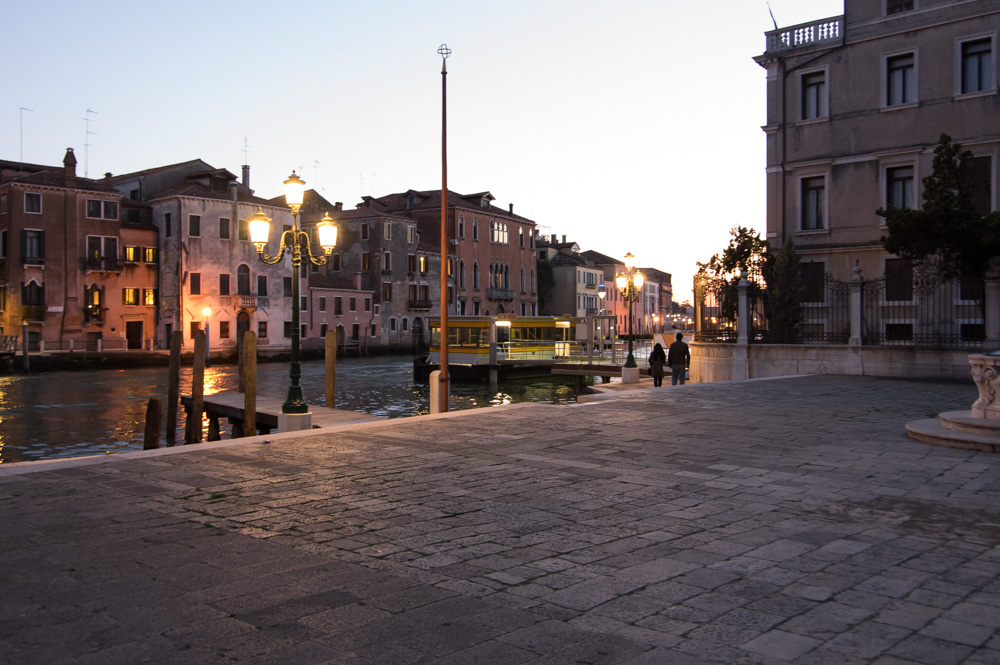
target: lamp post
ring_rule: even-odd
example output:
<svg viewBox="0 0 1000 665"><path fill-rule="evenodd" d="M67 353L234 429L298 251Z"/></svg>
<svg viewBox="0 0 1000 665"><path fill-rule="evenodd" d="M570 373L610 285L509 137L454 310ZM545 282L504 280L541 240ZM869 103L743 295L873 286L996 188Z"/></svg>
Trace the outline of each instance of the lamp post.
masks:
<svg viewBox="0 0 1000 665"><path fill-rule="evenodd" d="M633 304L640 294L644 281L644 277L635 267L633 263L634 256L629 252L624 259L625 272L619 272L616 276L616 284L629 306L628 324L629 336L628 355L624 367L637 368L633 353Z"/></svg>
<svg viewBox="0 0 1000 665"><path fill-rule="evenodd" d="M312 256L310 234L298 227L298 213L303 201L305 183L293 172L284 183L286 204L291 208L293 219L292 229L281 232L279 249L273 256L264 253L269 237L271 220L259 209L248 222L250 238L256 249L259 259L266 264L277 264L288 251L292 256L292 312L290 384L286 400L282 406L282 414L304 414L308 412L299 383L301 375L300 352L300 316L299 281L303 255L314 265L324 265L336 245L337 229L327 212L317 226L319 241L325 255L318 257Z"/></svg>
<svg viewBox="0 0 1000 665"><path fill-rule="evenodd" d="M597 290L600 305L598 319L598 339L600 354L603 357L604 343L603 339L604 335L604 323L603 319L604 313L604 300L606 296L606 287L603 283L598 285Z"/></svg>

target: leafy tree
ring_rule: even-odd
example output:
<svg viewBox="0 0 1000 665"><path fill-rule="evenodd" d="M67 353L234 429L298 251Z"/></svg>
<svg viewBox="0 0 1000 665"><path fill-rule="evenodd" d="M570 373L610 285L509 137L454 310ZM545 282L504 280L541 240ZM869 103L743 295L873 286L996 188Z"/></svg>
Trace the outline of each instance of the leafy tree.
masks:
<svg viewBox="0 0 1000 665"><path fill-rule="evenodd" d="M773 341L788 343L797 342L801 315L800 303L802 292L802 282L798 257L792 241L789 237L775 257L771 278L768 283L770 293L769 304L769 327Z"/></svg>
<svg viewBox="0 0 1000 665"><path fill-rule="evenodd" d="M697 281L701 288L715 295L723 317L733 319L738 311L738 287L742 272L746 271L752 295L761 294L772 270L773 257L769 254L767 241L749 228L737 226L730 230L731 241L721 254L714 254L707 263L698 263Z"/></svg>
<svg viewBox="0 0 1000 665"><path fill-rule="evenodd" d="M986 273L991 258L1000 255L1000 213L994 212L984 215L976 211L972 197L979 185L970 178L968 165L972 155L946 134L942 134L936 147L932 173L924 179L923 205L921 209L879 209L875 212L886 220L888 235L882 237L882 245L888 252L934 270L946 278L962 275L981 277Z"/></svg>

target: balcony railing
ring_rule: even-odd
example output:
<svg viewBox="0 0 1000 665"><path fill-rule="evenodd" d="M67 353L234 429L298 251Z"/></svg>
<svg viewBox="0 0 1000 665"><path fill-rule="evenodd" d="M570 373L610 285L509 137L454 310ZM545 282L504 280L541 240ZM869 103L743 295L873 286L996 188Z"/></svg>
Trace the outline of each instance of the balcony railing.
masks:
<svg viewBox="0 0 1000 665"><path fill-rule="evenodd" d="M121 272L123 268L117 257L87 257L85 265L88 272L94 271L105 272Z"/></svg>
<svg viewBox="0 0 1000 665"><path fill-rule="evenodd" d="M765 53L789 50L809 46L839 41L843 40L843 16L829 18L779 29L765 33L766 43Z"/></svg>
<svg viewBox="0 0 1000 665"><path fill-rule="evenodd" d="M268 298L264 296L238 295L233 297L233 307L240 309L251 309L264 308L268 307Z"/></svg>
<svg viewBox="0 0 1000 665"><path fill-rule="evenodd" d="M515 296L515 292L513 289L487 288L487 298L491 300L514 300Z"/></svg>
<svg viewBox="0 0 1000 665"><path fill-rule="evenodd" d="M106 318L106 310L102 308L85 308L83 317L84 323L103 323Z"/></svg>
<svg viewBox="0 0 1000 665"><path fill-rule="evenodd" d="M408 308L411 310L430 310L432 307L432 302L429 300L422 300L419 299L415 300L408 300Z"/></svg>

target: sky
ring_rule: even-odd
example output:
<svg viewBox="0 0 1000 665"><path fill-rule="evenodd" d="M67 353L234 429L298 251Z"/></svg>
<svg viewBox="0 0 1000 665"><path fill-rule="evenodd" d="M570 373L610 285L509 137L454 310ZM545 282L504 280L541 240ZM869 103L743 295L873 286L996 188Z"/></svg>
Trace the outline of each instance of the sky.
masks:
<svg viewBox="0 0 1000 665"><path fill-rule="evenodd" d="M119 174L196 159L240 175L243 163L251 165L250 186L264 199L282 194L281 183L293 169L328 200L353 207L362 196L441 188L441 43L447 43L448 188L462 194L491 191L496 205L536 222L540 233L564 235L582 248L621 258L630 250L639 266L671 272L676 301L688 299L697 265L724 249L736 224L765 231L765 72L751 58L764 50L764 32L774 28L766 0L497 0L306 0L288 5L265 1L172 0L168 3L100 0L0 0L4 25L26 28L4 31L5 87L0 99L0 159L59 165L68 146L76 151L79 175ZM843 0L769 0L779 28L843 14Z"/></svg>

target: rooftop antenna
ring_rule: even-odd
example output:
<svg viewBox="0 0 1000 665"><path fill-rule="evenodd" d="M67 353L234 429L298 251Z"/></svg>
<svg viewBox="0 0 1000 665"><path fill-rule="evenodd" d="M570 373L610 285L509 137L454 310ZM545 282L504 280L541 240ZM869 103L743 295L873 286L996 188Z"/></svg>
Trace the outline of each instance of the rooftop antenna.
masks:
<svg viewBox="0 0 1000 665"><path fill-rule="evenodd" d="M89 149L90 145L89 140L89 135L97 135L96 133L89 130L90 114L96 114L97 112L89 108L86 111L86 115L84 119L86 124L85 143L84 142L85 154L85 178L89 177Z"/></svg>
<svg viewBox="0 0 1000 665"><path fill-rule="evenodd" d="M769 2L765 3L767 4L768 10L773 22L775 30L779 30L778 25L774 17L773 12L770 7L770 6Z"/></svg>
<svg viewBox="0 0 1000 665"><path fill-rule="evenodd" d="M244 146L243 150L244 154L244 158L243 163L248 165L248 150L250 147L248 143L247 135L244 135Z"/></svg>
<svg viewBox="0 0 1000 665"><path fill-rule="evenodd" d="M23 111L33 112L31 109L24 107L20 107L20 157L19 157L21 164L23 168Z"/></svg>

